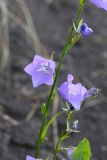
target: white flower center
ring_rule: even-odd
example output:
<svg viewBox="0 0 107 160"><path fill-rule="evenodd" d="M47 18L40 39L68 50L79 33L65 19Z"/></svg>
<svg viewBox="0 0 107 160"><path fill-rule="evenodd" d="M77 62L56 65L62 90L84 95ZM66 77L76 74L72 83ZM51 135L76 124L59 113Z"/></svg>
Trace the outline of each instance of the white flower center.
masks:
<svg viewBox="0 0 107 160"><path fill-rule="evenodd" d="M48 64L44 63L41 63L40 66L40 68L36 71L40 72L41 71L47 74L50 74L51 72L51 67L49 61Z"/></svg>

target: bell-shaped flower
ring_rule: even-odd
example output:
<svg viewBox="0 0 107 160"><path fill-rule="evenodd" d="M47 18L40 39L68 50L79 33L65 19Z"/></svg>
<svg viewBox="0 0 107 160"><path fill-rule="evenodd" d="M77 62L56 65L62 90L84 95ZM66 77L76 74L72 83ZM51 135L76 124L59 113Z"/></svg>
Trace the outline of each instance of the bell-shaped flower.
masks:
<svg viewBox="0 0 107 160"><path fill-rule="evenodd" d="M99 8L101 8L107 11L107 0L90 0L90 2L91 2L96 6Z"/></svg>
<svg viewBox="0 0 107 160"><path fill-rule="evenodd" d="M43 160L38 158L36 159L34 158L28 155L27 154L26 160Z"/></svg>
<svg viewBox="0 0 107 160"><path fill-rule="evenodd" d="M74 84L72 83L73 79L73 76L70 74L68 74L67 81L62 84L59 88L58 90L60 95L67 101L71 104L72 104L72 105L75 109L80 110L81 105L82 103L85 99L88 91L87 90L84 86L81 85L81 83Z"/></svg>
<svg viewBox="0 0 107 160"><path fill-rule="evenodd" d="M37 87L43 84L50 85L54 84L53 83L53 79L56 65L54 61L49 59L44 58L38 55L36 55L33 60L33 62L29 64L24 68L25 72L29 74L32 78L33 87Z"/></svg>
<svg viewBox="0 0 107 160"><path fill-rule="evenodd" d="M82 36L86 36L87 38L87 36L91 35L91 34L93 31L91 28L90 29L86 23L82 23L80 27L79 25L79 29L78 27L77 32L79 32Z"/></svg>

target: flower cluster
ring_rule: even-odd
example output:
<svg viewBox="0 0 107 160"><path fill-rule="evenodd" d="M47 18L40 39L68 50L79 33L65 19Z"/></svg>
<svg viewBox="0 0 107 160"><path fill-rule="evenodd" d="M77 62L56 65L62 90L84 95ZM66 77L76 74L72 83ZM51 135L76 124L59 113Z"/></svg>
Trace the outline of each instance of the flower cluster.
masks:
<svg viewBox="0 0 107 160"><path fill-rule="evenodd" d="M48 59L40 56L36 54L32 62L33 63L28 64L24 69L25 72L31 76L32 80L33 87L37 87L43 84L49 85L53 85L51 89L50 95L48 101L48 102L44 108L42 108L43 115L43 119L40 130L40 134L38 140L39 140L37 144L40 146L35 149L37 149L37 153L35 157L38 157L41 143L45 138L45 136L49 127L55 119L60 114L56 114L47 124L46 122L47 114L50 103L54 99L53 96L54 91L56 88L56 83L61 64L62 64L63 58L69 48L73 46L76 39L76 37L78 41L78 37L82 35L86 37L92 34L93 30L84 22L82 20L78 23L78 27L76 28L74 23L70 35L71 37L68 36L68 39L63 51L62 54L61 60L59 61L59 65L56 71L56 63L52 59ZM68 74L67 79L67 80L60 85L59 86L57 90L59 94L66 103L67 110L65 107L64 109L67 113L67 129L65 129L65 135L62 134L62 137L60 137L57 145L56 146L53 157L53 160L56 160L56 155L59 150L59 144L62 142L59 140L62 140L66 138L72 131L77 132L78 124L78 120L74 121L72 128L70 128L70 121L71 119L77 111L79 111L83 102L91 97L96 96L100 90L94 87L88 90L84 85L83 86L80 82L78 83L73 83L74 78L72 74ZM95 4L98 8L102 8L107 11L107 0L90 0L91 3ZM74 149L67 149L68 160L73 160L73 155L74 157L76 153L79 153L77 147L71 147ZM83 144L84 142L87 147L85 149L89 148L88 149L88 152L86 151L86 155L88 153L88 158L86 159L90 159L90 154L91 155L88 141L85 138L79 145L79 152L82 145L82 151L83 149ZM41 160L43 159L36 158L36 159L30 156L26 156L26 160ZM83 3L86 1L82 1L79 3ZM84 155L83 158L79 158L84 160ZM75 33L75 35L73 31L74 29ZM85 151L83 151L83 155L85 152ZM72 39L70 42L70 38ZM70 43L74 42L73 43L73 44ZM82 156L82 154L79 155Z"/></svg>
<svg viewBox="0 0 107 160"><path fill-rule="evenodd" d="M55 70L55 66L56 66L54 61L53 60L49 60L37 55L34 58L33 62L26 66L24 70L31 76L32 76L32 82L34 87L36 87L42 84L46 84L51 85L53 84L53 79ZM73 79L73 77L70 73L69 75L68 73L67 82L65 82L60 86L58 90L60 95L67 101L76 109L79 110L82 103L85 99L87 95L88 92L86 88L79 83L75 84L72 83Z"/></svg>

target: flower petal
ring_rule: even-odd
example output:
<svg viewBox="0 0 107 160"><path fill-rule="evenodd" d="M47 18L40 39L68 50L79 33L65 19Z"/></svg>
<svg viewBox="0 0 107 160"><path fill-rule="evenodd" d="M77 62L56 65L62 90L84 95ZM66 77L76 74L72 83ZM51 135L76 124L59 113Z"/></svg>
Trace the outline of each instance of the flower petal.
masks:
<svg viewBox="0 0 107 160"><path fill-rule="evenodd" d="M67 78L68 82L72 82L74 78L73 75L69 74L68 74Z"/></svg>
<svg viewBox="0 0 107 160"><path fill-rule="evenodd" d="M38 55L35 55L33 61L33 63L39 62L37 63L47 60L45 58Z"/></svg>
<svg viewBox="0 0 107 160"><path fill-rule="evenodd" d="M67 84L68 86L67 82L64 82L59 88L58 90L60 94L63 98L67 100L68 98L68 91Z"/></svg>
<svg viewBox="0 0 107 160"><path fill-rule="evenodd" d="M28 155L27 154L26 160L36 160L36 159Z"/></svg>
<svg viewBox="0 0 107 160"><path fill-rule="evenodd" d="M33 64L34 63L31 63L25 67L24 70L25 72L32 76L32 74L36 73L35 72L35 68Z"/></svg>
<svg viewBox="0 0 107 160"><path fill-rule="evenodd" d="M102 8L107 11L107 0L90 0L90 2L91 2L96 6L99 8Z"/></svg>
<svg viewBox="0 0 107 160"><path fill-rule="evenodd" d="M72 154L73 156L74 149L70 149L69 151L68 149L68 153L69 159L67 160L72 160Z"/></svg>
<svg viewBox="0 0 107 160"><path fill-rule="evenodd" d="M51 75L46 77L44 83L48 85L52 85L53 83L54 78L53 77L53 73L51 73Z"/></svg>

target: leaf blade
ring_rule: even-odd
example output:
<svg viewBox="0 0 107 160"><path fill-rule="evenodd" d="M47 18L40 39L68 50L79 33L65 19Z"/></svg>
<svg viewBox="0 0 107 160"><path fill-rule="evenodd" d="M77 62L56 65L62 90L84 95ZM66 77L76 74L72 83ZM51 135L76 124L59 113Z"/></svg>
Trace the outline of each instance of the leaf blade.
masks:
<svg viewBox="0 0 107 160"><path fill-rule="evenodd" d="M88 139L84 138L79 144L75 150L72 156L72 159L75 160L90 160L91 154L90 145Z"/></svg>
<svg viewBox="0 0 107 160"><path fill-rule="evenodd" d="M43 132L41 137L42 141L45 139L47 132L49 127L58 116L64 112L61 112L52 117L46 125Z"/></svg>

